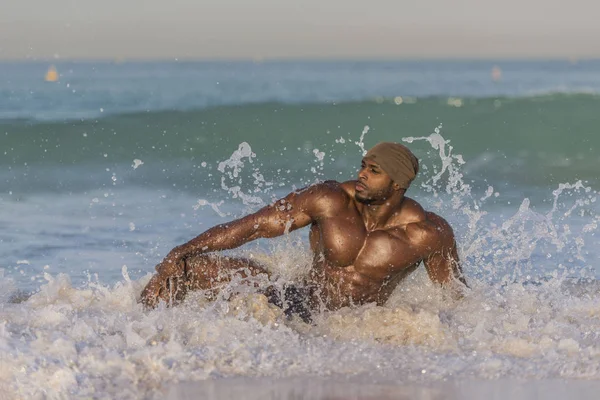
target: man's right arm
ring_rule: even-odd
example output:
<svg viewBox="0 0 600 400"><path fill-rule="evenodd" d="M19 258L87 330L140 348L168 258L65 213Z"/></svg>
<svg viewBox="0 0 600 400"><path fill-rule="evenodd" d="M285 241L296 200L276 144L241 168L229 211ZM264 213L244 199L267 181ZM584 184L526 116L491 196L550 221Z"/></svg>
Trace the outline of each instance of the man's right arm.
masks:
<svg viewBox="0 0 600 400"><path fill-rule="evenodd" d="M276 237L308 225L330 211L332 203L329 199L338 192L331 183L321 183L290 194L252 214L236 220L213 227L186 243L174 248L156 268L158 274L165 277L182 274L182 260L188 256L236 248L254 239Z"/></svg>

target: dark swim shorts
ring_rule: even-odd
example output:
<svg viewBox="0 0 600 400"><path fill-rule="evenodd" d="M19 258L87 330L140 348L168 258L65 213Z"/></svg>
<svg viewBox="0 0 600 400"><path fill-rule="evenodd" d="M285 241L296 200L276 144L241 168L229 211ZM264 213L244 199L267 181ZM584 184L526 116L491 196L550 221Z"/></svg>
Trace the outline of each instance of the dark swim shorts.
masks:
<svg viewBox="0 0 600 400"><path fill-rule="evenodd" d="M299 317L306 323L312 323L310 303L312 292L309 288L302 287L298 287L294 285L284 285L283 289L271 287L264 292L265 295L270 303L282 308L287 318L290 319L295 315Z"/></svg>

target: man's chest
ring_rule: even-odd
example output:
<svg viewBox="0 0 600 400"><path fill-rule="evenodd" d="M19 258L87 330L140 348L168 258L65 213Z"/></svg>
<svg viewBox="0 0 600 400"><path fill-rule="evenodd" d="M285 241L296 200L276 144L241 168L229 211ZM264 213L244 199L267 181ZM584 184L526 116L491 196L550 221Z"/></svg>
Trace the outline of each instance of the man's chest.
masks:
<svg viewBox="0 0 600 400"><path fill-rule="evenodd" d="M363 246L367 237L367 232L361 217L355 210L341 212L334 216L320 220L319 223L312 226L310 234L311 244L313 251L323 255L328 263L341 267L352 265Z"/></svg>
<svg viewBox="0 0 600 400"><path fill-rule="evenodd" d="M311 246L314 252L322 256L330 266L345 267L352 265L368 275L372 274L383 277L408 267L409 263L401 256L410 252L410 241L403 226L399 226L385 230L378 230L376 235L369 235L362 218L358 213L347 212L325 219L311 228Z"/></svg>

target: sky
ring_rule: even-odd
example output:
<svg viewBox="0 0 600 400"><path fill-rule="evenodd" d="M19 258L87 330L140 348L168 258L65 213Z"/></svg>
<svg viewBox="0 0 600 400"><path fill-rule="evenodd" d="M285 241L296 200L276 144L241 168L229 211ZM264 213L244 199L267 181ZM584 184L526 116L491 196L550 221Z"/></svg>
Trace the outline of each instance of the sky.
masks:
<svg viewBox="0 0 600 400"><path fill-rule="evenodd" d="M322 59L487 58L600 58L600 1L589 0L297 0L0 0L0 59L273 59L303 58Z"/></svg>

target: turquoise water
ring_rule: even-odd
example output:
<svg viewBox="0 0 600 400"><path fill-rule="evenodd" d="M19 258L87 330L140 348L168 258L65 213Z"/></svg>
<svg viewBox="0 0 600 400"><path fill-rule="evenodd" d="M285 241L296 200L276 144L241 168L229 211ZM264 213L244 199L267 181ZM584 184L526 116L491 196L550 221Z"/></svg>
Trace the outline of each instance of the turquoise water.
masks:
<svg viewBox="0 0 600 400"><path fill-rule="evenodd" d="M126 63L58 63L59 82L43 82L47 63L0 63L0 350L0 386L19 397L35 397L44 391L51 397L159 397L174 382L233 377L309 377L315 374L401 376L400 383L472 378L599 379L600 327L598 224L600 89L600 62L434 61L420 62ZM197 296L181 307L144 312L135 301L153 268L172 247L192 238L213 225L242 216L295 189L323 179L353 180L364 149L384 140L403 141L421 159L421 171L408 194L452 222L472 291L462 302L448 302L420 270L402 285L385 307L368 306L320 315L314 327L287 322L255 298L236 281L226 292L242 291L242 301L225 297L207 305ZM304 231L286 237L245 246L233 254L253 254L276 272L280 283L304 273L309 259ZM491 79L492 67L501 68L501 79Z"/></svg>

